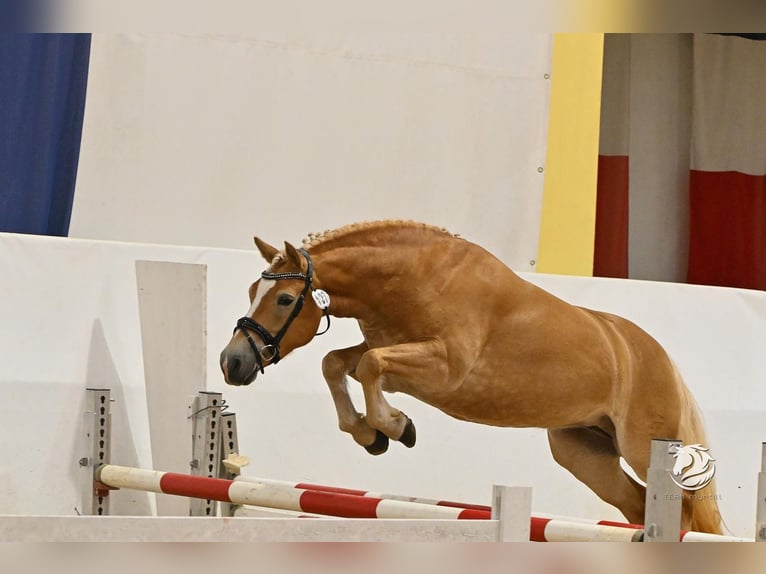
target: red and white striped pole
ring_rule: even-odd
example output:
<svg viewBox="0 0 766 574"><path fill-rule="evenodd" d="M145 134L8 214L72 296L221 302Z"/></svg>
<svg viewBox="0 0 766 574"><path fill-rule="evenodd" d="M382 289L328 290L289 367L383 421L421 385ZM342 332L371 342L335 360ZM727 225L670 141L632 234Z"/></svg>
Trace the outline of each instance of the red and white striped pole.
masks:
<svg viewBox="0 0 766 574"><path fill-rule="evenodd" d="M536 514L531 517L530 541L540 541L593 540L600 539L618 541L628 541L640 539L643 532L643 526L624 522L605 520L588 519L546 514ZM325 485L307 482L287 481L246 476L239 476L234 480L275 485L292 488L398 501L474 510L487 515L477 514L477 518L490 518L491 506L420 497L415 497ZM728 542L750 541L749 539L690 531L681 531L680 541L693 542L723 541Z"/></svg>
<svg viewBox="0 0 766 574"><path fill-rule="evenodd" d="M326 492L288 487L284 485L219 479L113 465L103 465L96 470L96 481L113 488L124 488L220 501L235 504L250 505L351 518L422 518L445 519L490 519L490 513L486 511L432 505L367 497L335 492Z"/></svg>
<svg viewBox="0 0 766 574"><path fill-rule="evenodd" d="M488 507L444 501L422 502L431 499L384 498L365 491L317 485L251 478L234 481L113 465L102 465L96 469L95 481L112 488L122 488L213 500L241 505L247 505L348 518L394 518L469 519L490 520L491 513ZM643 532L639 526L603 521L590 521L551 516L532 516L529 540L541 542L574 541L639 541ZM681 541L739 541L743 539L694 532L682 532Z"/></svg>
<svg viewBox="0 0 766 574"><path fill-rule="evenodd" d="M538 542L599 540L610 541L638 541L642 533L640 526L608 521L596 521L573 519L549 515L537 515L531 517L530 530L530 541ZM246 476L239 476L234 481L256 483L295 489L346 495L385 501L395 501L406 504L426 505L467 511L471 512L457 517L461 518L491 519L491 506L419 497L414 497L324 485L315 483L287 481Z"/></svg>
<svg viewBox="0 0 766 574"><path fill-rule="evenodd" d="M491 513L491 507L487 505L481 505L419 497L414 497L348 488L331 486L306 482L300 482L245 476L239 476L234 480L276 485L292 488L296 488L315 491L354 495L363 497L376 498L391 500L465 509L476 510L485 513Z"/></svg>

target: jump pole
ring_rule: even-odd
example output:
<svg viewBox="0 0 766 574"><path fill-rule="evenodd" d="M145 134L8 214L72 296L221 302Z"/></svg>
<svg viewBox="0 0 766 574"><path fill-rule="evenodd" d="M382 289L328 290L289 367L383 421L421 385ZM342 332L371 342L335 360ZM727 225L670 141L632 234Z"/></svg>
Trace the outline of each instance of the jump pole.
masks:
<svg viewBox="0 0 766 574"><path fill-rule="evenodd" d="M594 541L598 540L617 541L642 541L644 526L617 521L590 519L539 513L531 515L530 526L530 540L538 542L579 541ZM421 504L474 511L476 517L489 517L492 510L490 506L453 501L385 493L306 482L288 481L248 476L238 476L235 481L257 483L295 489L348 495L369 498ZM681 530L679 538L679 542L746 542L752 539Z"/></svg>
<svg viewBox="0 0 766 574"><path fill-rule="evenodd" d="M277 485L245 482L112 465L102 465L95 470L94 479L97 484L113 489L122 488L218 501L239 505L249 505L351 518L371 519L380 518L407 519L466 519L491 520L491 515L479 511L361 497L352 495L296 489ZM520 524L511 524L499 529L499 541L513 541L512 534L525 531L526 516L509 517L505 512L503 518ZM510 492L510 504L514 507L513 490L522 493L526 499L530 499L528 489L506 487Z"/></svg>
<svg viewBox="0 0 766 574"><path fill-rule="evenodd" d="M103 465L96 470L96 480L112 488L123 488L190 497L197 497L242 505L249 505L331 516L355 518L491 520L491 512L474 508L463 508L383 499L336 492L327 492L290 487L283 484L250 482L242 480L233 481L112 465ZM642 533L640 529L537 516L533 516L529 523L529 540L543 542L568 541L640 541ZM700 533L687 533L682 541L733 541L738 539Z"/></svg>
<svg viewBox="0 0 766 574"><path fill-rule="evenodd" d="M247 482L197 476L114 465L102 465L95 472L95 481L111 488L123 488L219 501L235 504L250 505L351 518L403 518L490 519L490 512L363 497L347 494L298 489L275 484Z"/></svg>

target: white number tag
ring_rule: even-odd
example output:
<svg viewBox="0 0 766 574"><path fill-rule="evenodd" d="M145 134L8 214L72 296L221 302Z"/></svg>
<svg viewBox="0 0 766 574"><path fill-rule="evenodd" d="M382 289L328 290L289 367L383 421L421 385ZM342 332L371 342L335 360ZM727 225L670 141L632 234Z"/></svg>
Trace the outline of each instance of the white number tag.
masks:
<svg viewBox="0 0 766 574"><path fill-rule="evenodd" d="M319 308L323 310L328 308L330 304L330 298L328 293L321 289L317 289L312 291L312 296L315 302Z"/></svg>

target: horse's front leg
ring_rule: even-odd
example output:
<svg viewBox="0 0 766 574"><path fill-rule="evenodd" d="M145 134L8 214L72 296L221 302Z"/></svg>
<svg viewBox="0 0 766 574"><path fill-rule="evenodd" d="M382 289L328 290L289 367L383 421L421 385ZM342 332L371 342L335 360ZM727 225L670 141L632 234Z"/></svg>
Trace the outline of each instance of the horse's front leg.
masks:
<svg viewBox="0 0 766 574"><path fill-rule="evenodd" d="M411 387L418 387L448 391L450 374L446 349L442 341L434 339L426 341L407 343L368 350L361 358L356 368L355 378L362 383L366 406L366 420L368 424L390 438L401 442L408 447L414 446L416 439L415 427L410 418L387 402L383 394L383 386L388 376L405 381Z"/></svg>
<svg viewBox="0 0 766 574"><path fill-rule="evenodd" d="M361 357L369 350L366 342L353 347L331 351L323 358L322 371L332 396L335 405L340 430L351 434L355 441L374 455L381 454L388 449L388 437L370 426L363 415L357 411L349 395L347 385L347 375L354 376L354 372Z"/></svg>

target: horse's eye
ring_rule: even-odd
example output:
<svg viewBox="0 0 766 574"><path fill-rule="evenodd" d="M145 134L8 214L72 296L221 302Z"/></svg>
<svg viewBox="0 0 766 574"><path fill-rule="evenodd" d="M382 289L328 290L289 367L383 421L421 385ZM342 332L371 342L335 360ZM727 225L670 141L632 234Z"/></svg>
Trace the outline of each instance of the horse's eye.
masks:
<svg viewBox="0 0 766 574"><path fill-rule="evenodd" d="M277 300L277 304L281 306L289 306L294 300L293 296L292 296L288 294L280 294Z"/></svg>

